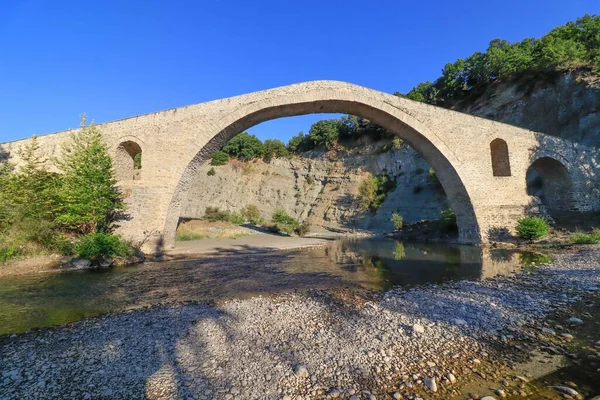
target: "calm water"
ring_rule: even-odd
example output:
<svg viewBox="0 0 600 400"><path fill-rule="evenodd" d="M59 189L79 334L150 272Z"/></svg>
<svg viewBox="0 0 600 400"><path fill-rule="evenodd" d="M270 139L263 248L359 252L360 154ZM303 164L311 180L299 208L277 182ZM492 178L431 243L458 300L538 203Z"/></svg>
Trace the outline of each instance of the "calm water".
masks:
<svg viewBox="0 0 600 400"><path fill-rule="evenodd" d="M370 239L339 239L326 247L284 252L256 254L241 253L234 251L201 259L159 263L150 263L98 272L84 271L5 278L0 280L0 334L21 332L34 328L63 324L110 311L142 307L156 304L192 301L209 302L294 291L333 288L362 288L370 290L386 290L395 285L415 285L461 279L473 279L515 272L524 264L544 261L544 256L499 249L486 250L478 247L441 244L404 243L388 239Z"/></svg>

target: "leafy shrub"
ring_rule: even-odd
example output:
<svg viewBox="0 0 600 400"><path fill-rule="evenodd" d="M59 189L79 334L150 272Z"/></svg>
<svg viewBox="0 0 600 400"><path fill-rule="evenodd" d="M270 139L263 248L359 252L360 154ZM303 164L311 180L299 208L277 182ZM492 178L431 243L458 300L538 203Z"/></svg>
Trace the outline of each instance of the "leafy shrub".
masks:
<svg viewBox="0 0 600 400"><path fill-rule="evenodd" d="M443 229L448 232L452 231L456 231L458 229L457 224L456 217L452 209L445 209L447 210L442 210L440 213L442 224L442 229Z"/></svg>
<svg viewBox="0 0 600 400"><path fill-rule="evenodd" d="M330 119L328 120L322 120L318 121L311 126L308 136L309 139L315 147L321 147L327 149L331 148L339 139L340 133L344 128L344 124L339 119Z"/></svg>
<svg viewBox="0 0 600 400"><path fill-rule="evenodd" d="M267 139L264 143L264 157L267 162L270 162L272 158L276 158L287 157L289 156L289 152L284 143L279 140L275 139Z"/></svg>
<svg viewBox="0 0 600 400"><path fill-rule="evenodd" d="M230 214L229 221L230 222L234 224L241 225L245 223L246 221L246 219L241 215L243 214L239 213L234 212Z"/></svg>
<svg viewBox="0 0 600 400"><path fill-rule="evenodd" d="M275 210L272 216L272 222L277 223L289 225L293 225L295 226L299 224L297 220L288 214L287 214L285 210L281 209L276 209L278 210Z"/></svg>
<svg viewBox="0 0 600 400"><path fill-rule="evenodd" d="M208 176L212 176L216 175L216 172L214 168L211 168L207 173Z"/></svg>
<svg viewBox="0 0 600 400"><path fill-rule="evenodd" d="M529 216L518 220L517 226L516 230L519 238L531 241L546 237L549 231L549 225L547 221L542 218L534 216Z"/></svg>
<svg viewBox="0 0 600 400"><path fill-rule="evenodd" d="M249 161L255 158L263 157L265 149L263 143L257 137L246 132L244 132L234 137L223 147L222 151L230 155L231 156L243 161Z"/></svg>
<svg viewBox="0 0 600 400"><path fill-rule="evenodd" d="M600 244L600 229L597 229L590 233L576 232L572 237L572 241L577 244Z"/></svg>
<svg viewBox="0 0 600 400"><path fill-rule="evenodd" d="M311 142L307 135L305 135L302 131L295 136L292 137L288 142L287 148L290 153L294 153L296 154L304 152L312 149L313 147Z"/></svg>
<svg viewBox="0 0 600 400"><path fill-rule="evenodd" d="M229 160L229 156L226 152L219 150L214 153L211 159L211 165L216 166L226 165Z"/></svg>
<svg viewBox="0 0 600 400"><path fill-rule="evenodd" d="M403 142L403 140L398 137L395 137L392 142L392 145L395 150L399 150L402 146Z"/></svg>
<svg viewBox="0 0 600 400"><path fill-rule="evenodd" d="M365 209L377 210L385 200L387 193L395 189L396 185L395 181L389 178L386 174L382 174L375 176L369 174L363 181L359 187L359 202L361 209L367 210Z"/></svg>
<svg viewBox="0 0 600 400"><path fill-rule="evenodd" d="M259 210L257 206L253 204L250 204L241 209L241 215L250 223L256 225L261 223L261 218Z"/></svg>
<svg viewBox="0 0 600 400"><path fill-rule="evenodd" d="M133 156L134 165L134 169L141 169L142 167L142 153L138 153Z"/></svg>
<svg viewBox="0 0 600 400"><path fill-rule="evenodd" d="M225 221L225 222L230 220L231 213L228 211L221 211L218 207L214 207L208 206L210 207L206 207L204 215L201 219L211 222Z"/></svg>
<svg viewBox="0 0 600 400"><path fill-rule="evenodd" d="M400 214L396 213L393 213L392 216L391 221L393 225L396 230L400 230L403 226L403 218Z"/></svg>
<svg viewBox="0 0 600 400"><path fill-rule="evenodd" d="M75 245L75 251L78 256L89 259L93 261L97 261L103 257L125 256L131 254L131 248L125 243L121 239L118 235L101 233L93 233L82 236Z"/></svg>
<svg viewBox="0 0 600 400"><path fill-rule="evenodd" d="M304 236L309 233L311 226L307 220L304 221L294 229L294 232L299 236Z"/></svg>

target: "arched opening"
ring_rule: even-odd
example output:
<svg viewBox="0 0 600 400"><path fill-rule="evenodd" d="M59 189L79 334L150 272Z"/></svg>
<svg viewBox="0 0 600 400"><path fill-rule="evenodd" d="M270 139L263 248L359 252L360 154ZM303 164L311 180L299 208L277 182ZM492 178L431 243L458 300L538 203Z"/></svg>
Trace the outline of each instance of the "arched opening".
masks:
<svg viewBox="0 0 600 400"><path fill-rule="evenodd" d="M325 93L325 99L298 103L295 97L285 104L271 105L268 100L264 106L254 103L248 106L248 111L239 110L234 114L227 115L220 123L220 130L206 133L212 138L195 156L189 163L183 173L170 203L163 232L165 243L169 245L173 244L181 210L196 173L207 160L233 137L262 122L282 117L320 113L339 113L359 116L367 119L399 137L420 154L436 173L437 177L445 192L451 207L455 213L460 241L467 243L477 243L481 241L480 229L470 198L460 177L449 157L458 164L453 155L442 142L431 143L438 138L409 115L397 109L384 110L385 104L370 105L368 102L331 99L331 93Z"/></svg>
<svg viewBox="0 0 600 400"><path fill-rule="evenodd" d="M509 154L507 143L503 139L497 138L490 143L491 158L493 175L496 176L511 176L511 172Z"/></svg>
<svg viewBox="0 0 600 400"><path fill-rule="evenodd" d="M142 149L136 142L130 141L125 141L120 143L116 150L115 165L115 174L118 181L138 180L141 178L142 160Z"/></svg>
<svg viewBox="0 0 600 400"><path fill-rule="evenodd" d="M560 161L550 157L541 157L534 161L528 169L526 174L527 186L527 193L531 196L537 197L545 207L548 213L553 217L560 213L572 210L572 185L571 178L567 169Z"/></svg>

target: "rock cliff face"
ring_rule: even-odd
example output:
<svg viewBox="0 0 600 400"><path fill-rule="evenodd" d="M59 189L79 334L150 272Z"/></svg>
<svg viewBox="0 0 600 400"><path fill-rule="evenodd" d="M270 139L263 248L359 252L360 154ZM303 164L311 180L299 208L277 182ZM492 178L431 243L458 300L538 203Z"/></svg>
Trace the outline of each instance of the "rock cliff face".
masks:
<svg viewBox="0 0 600 400"><path fill-rule="evenodd" d="M384 232L393 230L390 220L392 212L399 212L407 223L438 218L441 210L448 207L443 189L429 178L429 166L416 152L404 145L401 149L381 153L382 143L364 144L359 154L308 154L290 159L274 159L270 164L258 160L248 163L233 161L224 166L215 167L216 175L210 176L206 173L213 167L206 165L199 171L184 208L183 218L201 218L207 205L237 211L249 204L256 204L267 221L275 209L281 208L300 220L308 219L312 225L335 229L355 229ZM584 69L560 72L543 79L527 77L494 85L483 95L460 102L454 106L455 110L514 125L594 146L600 146L600 73ZM367 171L375 175L384 173L396 181L396 189L389 193L377 212L361 211L358 206L358 187L367 175Z"/></svg>
<svg viewBox="0 0 600 400"><path fill-rule="evenodd" d="M406 222L415 222L424 219L437 219L442 209L447 208L444 190L429 177L429 166L415 151L406 146L396 150L392 149L384 153L377 151L380 145L367 146L361 154L338 157L330 154L309 154L305 157L296 157L289 159L275 159L268 163L258 160L247 163L232 161L227 165L215 167L205 164L198 173L193 189L189 192L182 218L201 218L207 206L214 206L236 212L248 204L257 204L263 218L269 220L274 210L281 208L300 220L308 219L313 226L320 226L331 229L355 229L382 232L393 230L390 220L392 212L400 212ZM361 211L358 202L358 188L370 171L372 175L386 174L396 182L396 188L387 194L386 199L376 212ZM215 169L216 175L207 175L211 168Z"/></svg>
<svg viewBox="0 0 600 400"><path fill-rule="evenodd" d="M454 106L454 110L514 125L592 146L600 147L600 73L581 68L577 70L557 72L542 79L526 77L492 86L486 93L475 99L467 99Z"/></svg>

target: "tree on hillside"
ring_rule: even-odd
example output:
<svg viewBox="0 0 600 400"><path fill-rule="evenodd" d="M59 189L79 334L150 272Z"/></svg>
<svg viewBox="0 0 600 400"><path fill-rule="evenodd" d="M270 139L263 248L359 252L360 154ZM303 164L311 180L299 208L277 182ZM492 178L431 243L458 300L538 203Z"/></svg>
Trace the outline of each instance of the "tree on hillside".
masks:
<svg viewBox="0 0 600 400"><path fill-rule="evenodd" d="M303 132L299 132L299 133L291 138L288 142L287 149L290 151L288 152L297 154L311 149L310 142L307 135L306 136Z"/></svg>
<svg viewBox="0 0 600 400"><path fill-rule="evenodd" d="M289 152L284 143L277 139L267 139L264 143L264 159L269 163L272 158L289 157Z"/></svg>
<svg viewBox="0 0 600 400"><path fill-rule="evenodd" d="M481 92L491 83L497 80L509 80L525 73L541 73L571 66L585 65L600 69L600 15L586 15L574 21L553 29L540 39L528 38L514 44L502 39L493 39L484 53L476 52L470 56L445 65L441 75L433 84L429 82L420 83L405 95L397 94L415 100L433 104L450 106L467 95Z"/></svg>
<svg viewBox="0 0 600 400"><path fill-rule="evenodd" d="M239 159L243 161L249 161L255 158L263 157L264 151L264 145L257 137L246 132L244 132L232 138L223 148L222 151L223 151L231 156Z"/></svg>
<svg viewBox="0 0 600 400"><path fill-rule="evenodd" d="M340 135L340 133L345 127L343 123L338 119L331 119L327 120L321 120L313 124L310 129L308 136L309 140L313 143L315 147L321 147L328 149L332 147L334 143L336 143Z"/></svg>
<svg viewBox="0 0 600 400"><path fill-rule="evenodd" d="M93 124L86 126L86 119L83 115L80 130L73 134L70 141L64 144L62 150L62 158L56 161L58 168L63 172L60 195L64 210L58 217L57 221L69 230L84 234L109 231L118 211L124 209L119 190L115 187L116 181L113 168L112 160L98 128Z"/></svg>

